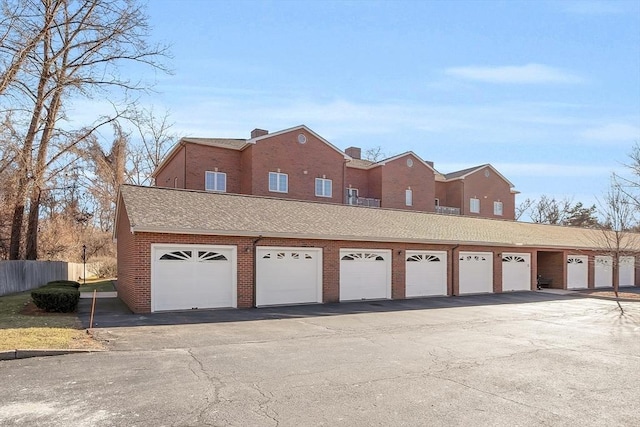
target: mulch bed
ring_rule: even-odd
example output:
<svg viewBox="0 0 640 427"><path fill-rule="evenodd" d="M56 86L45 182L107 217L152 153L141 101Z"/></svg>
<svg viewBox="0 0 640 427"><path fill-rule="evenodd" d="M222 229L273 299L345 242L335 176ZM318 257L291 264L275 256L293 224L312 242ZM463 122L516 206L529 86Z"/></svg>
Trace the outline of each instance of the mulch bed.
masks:
<svg viewBox="0 0 640 427"><path fill-rule="evenodd" d="M63 313L47 312L39 308L31 300L26 303L22 309L20 310L20 314L30 316L65 316L76 315L73 313Z"/></svg>

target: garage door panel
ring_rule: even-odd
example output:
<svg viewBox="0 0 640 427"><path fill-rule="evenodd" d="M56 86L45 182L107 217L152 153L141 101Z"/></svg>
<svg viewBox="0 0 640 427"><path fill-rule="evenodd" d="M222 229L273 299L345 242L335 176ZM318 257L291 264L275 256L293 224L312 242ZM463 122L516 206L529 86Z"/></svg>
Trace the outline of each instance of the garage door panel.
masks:
<svg viewBox="0 0 640 427"><path fill-rule="evenodd" d="M442 251L407 251L405 267L406 271L405 297L409 298L414 297L430 296L447 295L447 253Z"/></svg>
<svg viewBox="0 0 640 427"><path fill-rule="evenodd" d="M502 291L522 291L531 290L531 265L530 260L532 256L528 253L502 253Z"/></svg>
<svg viewBox="0 0 640 427"><path fill-rule="evenodd" d="M378 250L346 250L342 249L340 253L340 300L384 299L391 297L391 252Z"/></svg>
<svg viewBox="0 0 640 427"><path fill-rule="evenodd" d="M157 311L231 307L237 307L236 294L236 246L204 246L196 245L170 246L158 244L152 246L153 257L151 290L152 298L152 311Z"/></svg>
<svg viewBox="0 0 640 427"><path fill-rule="evenodd" d="M612 256L594 256L594 287L598 288L609 287L613 287L613 279Z"/></svg>
<svg viewBox="0 0 640 427"><path fill-rule="evenodd" d="M635 256L620 256L619 279L619 286L635 286Z"/></svg>
<svg viewBox="0 0 640 427"><path fill-rule="evenodd" d="M490 252L460 252L458 259L459 261L459 294L476 293L489 293L493 292L493 254Z"/></svg>
<svg viewBox="0 0 640 427"><path fill-rule="evenodd" d="M567 258L567 289L582 289L588 287L588 256L576 255L569 255Z"/></svg>
<svg viewBox="0 0 640 427"><path fill-rule="evenodd" d="M257 280L256 289L256 306L272 305L306 303L322 303L322 250L317 248L258 248L257 257L256 276Z"/></svg>

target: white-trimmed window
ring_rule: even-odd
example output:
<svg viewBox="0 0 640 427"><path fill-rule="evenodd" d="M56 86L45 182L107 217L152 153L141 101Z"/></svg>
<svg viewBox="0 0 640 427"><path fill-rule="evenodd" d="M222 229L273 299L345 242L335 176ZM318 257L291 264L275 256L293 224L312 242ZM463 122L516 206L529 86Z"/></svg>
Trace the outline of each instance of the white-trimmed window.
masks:
<svg viewBox="0 0 640 427"><path fill-rule="evenodd" d="M205 171L205 188L207 191L211 191L226 192L226 173L219 172Z"/></svg>
<svg viewBox="0 0 640 427"><path fill-rule="evenodd" d="M473 213L479 213L480 211L480 200L476 198L471 198L470 201L470 212Z"/></svg>
<svg viewBox="0 0 640 427"><path fill-rule="evenodd" d="M405 189L405 202L406 206L412 206L413 204L412 190L411 189L407 189L406 191Z"/></svg>
<svg viewBox="0 0 640 427"><path fill-rule="evenodd" d="M439 198L435 198L435 206L440 206L440 202Z"/></svg>
<svg viewBox="0 0 640 427"><path fill-rule="evenodd" d="M269 191L273 192L288 193L288 175L284 173L276 172L269 172Z"/></svg>
<svg viewBox="0 0 640 427"><path fill-rule="evenodd" d="M332 180L324 178L315 178L315 195L319 197L328 197L328 198L332 197Z"/></svg>
<svg viewBox="0 0 640 427"><path fill-rule="evenodd" d="M502 216L503 214L503 203L500 201L495 201L494 204L494 215L497 215Z"/></svg>

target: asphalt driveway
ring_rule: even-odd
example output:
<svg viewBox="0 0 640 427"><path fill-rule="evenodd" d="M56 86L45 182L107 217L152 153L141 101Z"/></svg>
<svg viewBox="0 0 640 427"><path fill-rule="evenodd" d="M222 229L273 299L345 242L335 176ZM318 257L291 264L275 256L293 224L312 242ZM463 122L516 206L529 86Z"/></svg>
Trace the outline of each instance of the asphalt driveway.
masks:
<svg viewBox="0 0 640 427"><path fill-rule="evenodd" d="M258 426L301 426L548 425L559 426L640 425L640 302L623 303L627 315L621 317L614 302L588 298L575 298L532 293L513 294L235 311L232 320L222 312L188 313L139 316L121 314L117 316L97 315L98 336L109 341L110 352L0 362L0 425L83 426L188 426L211 425Z"/></svg>

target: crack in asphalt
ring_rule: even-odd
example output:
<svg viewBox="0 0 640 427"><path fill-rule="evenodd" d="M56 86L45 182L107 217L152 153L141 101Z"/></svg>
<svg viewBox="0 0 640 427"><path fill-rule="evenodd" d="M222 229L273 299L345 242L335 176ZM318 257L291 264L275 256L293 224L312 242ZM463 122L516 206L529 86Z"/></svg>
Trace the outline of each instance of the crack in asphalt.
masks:
<svg viewBox="0 0 640 427"><path fill-rule="evenodd" d="M205 402L200 409L196 410L198 413L196 417L198 425L205 425L214 426L217 424L212 424L206 421L205 420L205 413L213 406L221 403L220 394L221 388L226 385L217 377L209 373L202 362L194 353L192 348L188 348L187 351L189 355L199 368L199 370L194 370L192 363L188 364L189 370L200 380L203 375L206 380L213 388L213 400L210 395L211 387L207 388L207 393L204 397Z"/></svg>
<svg viewBox="0 0 640 427"><path fill-rule="evenodd" d="M279 419L277 417L279 416L278 412L269 406L273 398L273 395L269 396L260 388L258 384L252 383L253 387L265 400L259 403L259 408L260 412L254 411L256 414L265 416L275 422L275 426L278 427L280 423ZM269 411L273 412L276 416L270 415Z"/></svg>
<svg viewBox="0 0 640 427"><path fill-rule="evenodd" d="M494 397L509 402L532 409L540 411L543 411L559 418L564 418L563 416L552 411L546 408L528 404L523 402L518 401L492 392L475 387L453 379L441 376L436 375L432 373L424 372L422 376L426 376L454 383L471 390Z"/></svg>

